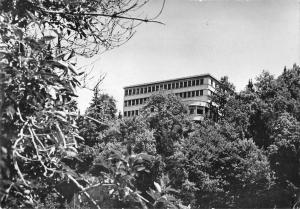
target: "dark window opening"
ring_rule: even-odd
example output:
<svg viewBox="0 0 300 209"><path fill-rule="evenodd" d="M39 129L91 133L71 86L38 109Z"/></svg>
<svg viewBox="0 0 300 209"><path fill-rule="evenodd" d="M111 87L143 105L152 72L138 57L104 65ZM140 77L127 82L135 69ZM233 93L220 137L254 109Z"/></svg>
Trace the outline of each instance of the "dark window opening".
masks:
<svg viewBox="0 0 300 209"><path fill-rule="evenodd" d="M197 114L203 115L203 109L198 107L197 110Z"/></svg>
<svg viewBox="0 0 300 209"><path fill-rule="evenodd" d="M194 114L194 108L192 106L190 109L190 114Z"/></svg>

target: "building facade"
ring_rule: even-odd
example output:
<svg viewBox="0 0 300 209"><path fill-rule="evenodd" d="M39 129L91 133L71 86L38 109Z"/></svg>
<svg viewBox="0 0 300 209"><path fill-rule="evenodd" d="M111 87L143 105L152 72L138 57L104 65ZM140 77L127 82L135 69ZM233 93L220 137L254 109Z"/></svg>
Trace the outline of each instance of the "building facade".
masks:
<svg viewBox="0 0 300 209"><path fill-rule="evenodd" d="M189 113L194 120L202 120L206 116L211 115L210 109L211 97L215 90L216 85L220 82L215 78L209 74L204 74L202 75L193 76L174 79L141 84L128 86L124 87L124 94L123 113L124 117L130 117L139 115L141 109L148 100L150 96L154 94L159 92L163 92L169 94L174 94L180 98L183 103L187 105L189 109Z"/></svg>

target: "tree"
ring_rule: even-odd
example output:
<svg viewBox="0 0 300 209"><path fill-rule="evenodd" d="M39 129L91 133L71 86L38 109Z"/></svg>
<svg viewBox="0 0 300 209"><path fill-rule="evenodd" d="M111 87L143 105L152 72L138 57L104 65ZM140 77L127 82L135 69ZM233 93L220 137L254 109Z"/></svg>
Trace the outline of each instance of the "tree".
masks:
<svg viewBox="0 0 300 209"><path fill-rule="evenodd" d="M228 100L234 95L235 87L233 84L228 81L228 77L226 76L222 77L221 76L220 83L216 86L216 90L215 92L212 96L212 102L214 102L217 106L217 108L215 108L215 105L212 105L212 111L213 111L216 118L214 119L217 120L225 118L226 118L224 111L225 106Z"/></svg>
<svg viewBox="0 0 300 209"><path fill-rule="evenodd" d="M181 146L181 151L184 157L183 165L188 175L188 180L195 184L195 207L271 207L266 205L267 202L263 194L267 191L271 184L272 176L269 164L266 156L251 140L243 139L239 139L232 141L225 138L220 132L220 126L207 123L202 123Z"/></svg>
<svg viewBox="0 0 300 209"><path fill-rule="evenodd" d="M153 22L153 20L136 18L134 12L148 1L80 1L18 0L14 1L2 0L0 4L1 70L5 73L5 78L1 80L4 94L1 100L1 149L4 153L1 162L1 179L3 179L3 189L1 193L1 205L5 206L34 207L39 202L43 202L48 194L57 194L56 185L62 182L70 182L87 197L92 204L99 208L98 204L84 189L84 185L80 180L86 177L78 173L67 164L71 161L77 160L78 150L78 144L83 140L78 134L76 123L77 113L74 112L74 89L80 85L78 78L82 73L76 72L76 64L72 58L76 55L92 56L99 51L117 46L123 43L131 37L134 31L135 24L141 22ZM88 185L93 183L88 181Z"/></svg>
<svg viewBox="0 0 300 209"><path fill-rule="evenodd" d="M146 119L149 124L149 128L154 131L154 137L156 141L156 147L157 153L165 157L172 155L174 151L174 143L180 139L186 136L189 131L190 127L190 123L187 117L187 109L181 101L175 96L170 94L166 95L162 94L156 94L151 96L148 103L144 106L143 110L142 115Z"/></svg>
<svg viewBox="0 0 300 209"><path fill-rule="evenodd" d="M90 105L87 109L84 115L80 116L77 121L79 128L79 133L85 140L85 145L91 146L91 147L98 143L102 143L105 139L106 131L115 123L116 119L116 114L117 110L116 108L115 99L107 94L100 93L99 89L96 87L94 90L94 95Z"/></svg>

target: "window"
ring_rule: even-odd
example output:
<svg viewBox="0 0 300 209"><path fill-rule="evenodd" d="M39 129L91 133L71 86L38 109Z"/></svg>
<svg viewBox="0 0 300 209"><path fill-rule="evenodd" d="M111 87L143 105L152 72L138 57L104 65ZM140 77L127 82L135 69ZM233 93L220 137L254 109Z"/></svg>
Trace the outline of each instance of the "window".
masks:
<svg viewBox="0 0 300 209"><path fill-rule="evenodd" d="M131 115L131 112L129 110L128 112L128 117L132 116Z"/></svg>
<svg viewBox="0 0 300 209"><path fill-rule="evenodd" d="M147 87L144 87L144 93L147 93Z"/></svg>
<svg viewBox="0 0 300 209"><path fill-rule="evenodd" d="M191 96L191 92L187 92L187 97L190 97Z"/></svg>
<svg viewBox="0 0 300 209"><path fill-rule="evenodd" d="M134 110L131 111L132 116L134 116Z"/></svg>
<svg viewBox="0 0 300 209"><path fill-rule="evenodd" d="M196 91L196 96L199 96L199 91Z"/></svg>
<svg viewBox="0 0 300 209"><path fill-rule="evenodd" d="M135 110L135 115L138 115L139 114L138 110Z"/></svg>
<svg viewBox="0 0 300 209"><path fill-rule="evenodd" d="M175 83L172 83L172 89L175 89Z"/></svg>
<svg viewBox="0 0 300 209"><path fill-rule="evenodd" d="M132 90L130 88L129 90L129 95L133 94L132 93Z"/></svg>
<svg viewBox="0 0 300 209"><path fill-rule="evenodd" d="M145 89L141 88L140 91L141 94L143 94L143 90Z"/></svg>
<svg viewBox="0 0 300 209"><path fill-rule="evenodd" d="M135 95L135 89L133 89L132 92L133 95Z"/></svg>
<svg viewBox="0 0 300 209"><path fill-rule="evenodd" d="M179 83L177 81L176 86L176 88L179 88Z"/></svg>
<svg viewBox="0 0 300 209"><path fill-rule="evenodd" d="M155 90L155 86L152 86L152 92L156 91Z"/></svg>
<svg viewBox="0 0 300 209"><path fill-rule="evenodd" d="M128 90L126 88L125 92L125 96L129 95L128 94Z"/></svg>
<svg viewBox="0 0 300 209"><path fill-rule="evenodd" d="M200 85L203 85L204 81L203 79L200 79Z"/></svg>
<svg viewBox="0 0 300 209"><path fill-rule="evenodd" d="M197 114L203 115L203 111L202 107L198 107L197 110Z"/></svg>
<svg viewBox="0 0 300 209"><path fill-rule="evenodd" d="M190 107L190 108L189 111L190 109L190 114L194 114L194 107Z"/></svg>
<svg viewBox="0 0 300 209"><path fill-rule="evenodd" d="M150 94L151 90L151 86L148 87L148 91Z"/></svg>
<svg viewBox="0 0 300 209"><path fill-rule="evenodd" d="M182 93L179 93L179 96L182 98L183 97Z"/></svg>
<svg viewBox="0 0 300 209"><path fill-rule="evenodd" d="M160 90L163 90L163 85L161 83L160 88Z"/></svg>
<svg viewBox="0 0 300 209"><path fill-rule="evenodd" d="M183 92L183 98L186 98L186 92Z"/></svg>
<svg viewBox="0 0 300 209"><path fill-rule="evenodd" d="M141 97L140 102L140 104L143 104L143 99Z"/></svg>
<svg viewBox="0 0 300 209"><path fill-rule="evenodd" d="M136 99L136 105L139 105L139 99Z"/></svg>
<svg viewBox="0 0 300 209"><path fill-rule="evenodd" d="M167 87L167 84L164 84L164 88L166 91Z"/></svg>
<svg viewBox="0 0 300 209"><path fill-rule="evenodd" d="M192 81L192 86L195 86L195 80Z"/></svg>
<svg viewBox="0 0 300 209"><path fill-rule="evenodd" d="M215 81L211 80L211 85L214 86L214 82Z"/></svg>
<svg viewBox="0 0 300 209"><path fill-rule="evenodd" d="M131 106L131 100L128 101L128 106Z"/></svg>
<svg viewBox="0 0 300 209"><path fill-rule="evenodd" d="M156 91L159 91L159 85L156 85Z"/></svg>
<svg viewBox="0 0 300 209"><path fill-rule="evenodd" d="M184 87L183 86L183 82L180 82L180 88Z"/></svg>
<svg viewBox="0 0 300 209"><path fill-rule="evenodd" d="M137 88L136 90L136 94L139 94L139 90L141 89Z"/></svg>
<svg viewBox="0 0 300 209"><path fill-rule="evenodd" d="M171 89L171 84L168 84L168 89Z"/></svg>
<svg viewBox="0 0 300 209"><path fill-rule="evenodd" d="M127 117L127 111L124 111L124 116Z"/></svg>
<svg viewBox="0 0 300 209"><path fill-rule="evenodd" d="M200 82L198 81L200 80L196 80L196 86L198 86Z"/></svg>
<svg viewBox="0 0 300 209"><path fill-rule="evenodd" d="M135 103L135 100L132 100L132 104L134 107Z"/></svg>
<svg viewBox="0 0 300 209"><path fill-rule="evenodd" d="M125 101L124 104L125 107L127 107L128 103L128 101Z"/></svg>
<svg viewBox="0 0 300 209"><path fill-rule="evenodd" d="M187 87L187 81L184 82L184 87Z"/></svg>
<svg viewBox="0 0 300 209"><path fill-rule="evenodd" d="M191 97L194 97L195 95L195 91L192 91L191 93Z"/></svg>
<svg viewBox="0 0 300 209"><path fill-rule="evenodd" d="M147 98L144 98L144 103L146 103L147 102Z"/></svg>
<svg viewBox="0 0 300 209"><path fill-rule="evenodd" d="M188 81L188 85L190 88L191 84L191 81Z"/></svg>
<svg viewBox="0 0 300 209"><path fill-rule="evenodd" d="M200 90L200 96L204 95L203 94L203 90Z"/></svg>

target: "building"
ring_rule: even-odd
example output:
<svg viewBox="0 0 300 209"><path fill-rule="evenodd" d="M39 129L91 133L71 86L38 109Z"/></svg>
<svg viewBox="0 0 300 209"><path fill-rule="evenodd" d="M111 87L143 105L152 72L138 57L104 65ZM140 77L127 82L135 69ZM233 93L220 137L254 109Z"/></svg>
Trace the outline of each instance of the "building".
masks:
<svg viewBox="0 0 300 209"><path fill-rule="evenodd" d="M204 74L195 76L185 77L174 79L134 85L124 87L124 94L123 113L124 117L130 117L139 115L139 111L147 101L151 95L158 92L163 91L169 94L174 94L182 99L182 102L188 106L191 117L195 120L202 120L206 116L211 115L210 108L211 96L215 90L216 85L220 82L215 78L209 74Z"/></svg>

